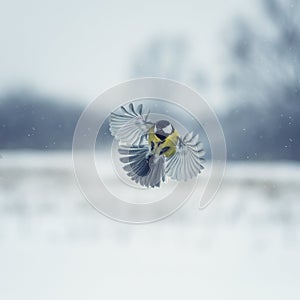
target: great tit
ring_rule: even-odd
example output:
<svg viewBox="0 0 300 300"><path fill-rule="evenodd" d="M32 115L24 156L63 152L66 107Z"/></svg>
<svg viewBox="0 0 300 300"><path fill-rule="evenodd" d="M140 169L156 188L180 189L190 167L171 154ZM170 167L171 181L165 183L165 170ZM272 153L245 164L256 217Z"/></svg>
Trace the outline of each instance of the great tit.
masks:
<svg viewBox="0 0 300 300"><path fill-rule="evenodd" d="M150 111L146 115L143 111L143 105L139 104L136 109L131 102L128 107L121 106L121 113L111 112L109 125L111 134L119 141L119 147L118 151L121 155L120 160L124 164L123 168L131 179L142 186L149 187L160 187L161 182L166 182L166 176L178 181L186 181L198 175L204 168L202 164L204 160L205 153L203 149L203 144L200 142L199 135L195 135L191 132L181 137L178 132L168 120L160 120L152 123L149 119Z"/></svg>

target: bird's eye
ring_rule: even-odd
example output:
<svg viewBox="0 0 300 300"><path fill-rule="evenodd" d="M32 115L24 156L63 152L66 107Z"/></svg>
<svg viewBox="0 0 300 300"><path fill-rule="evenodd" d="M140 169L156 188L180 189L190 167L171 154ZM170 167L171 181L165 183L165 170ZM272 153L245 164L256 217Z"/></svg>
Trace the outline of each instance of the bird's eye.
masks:
<svg viewBox="0 0 300 300"><path fill-rule="evenodd" d="M160 152L160 156L161 155L166 152L171 148L167 146L168 147L164 147Z"/></svg>

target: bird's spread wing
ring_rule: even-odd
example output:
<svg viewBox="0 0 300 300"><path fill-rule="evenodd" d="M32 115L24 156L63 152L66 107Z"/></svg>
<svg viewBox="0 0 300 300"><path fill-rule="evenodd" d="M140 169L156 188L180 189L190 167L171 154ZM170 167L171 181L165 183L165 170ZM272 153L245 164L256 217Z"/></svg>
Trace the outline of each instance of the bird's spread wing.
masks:
<svg viewBox="0 0 300 300"><path fill-rule="evenodd" d="M166 164L166 174L173 179L180 181L185 181L194 177L198 175L204 167L203 167L202 163L204 160L203 155L204 157L205 153L203 149L203 145L200 141L199 136L192 133L187 133L183 138L179 138L176 151L174 155L168 158Z"/></svg>
<svg viewBox="0 0 300 300"><path fill-rule="evenodd" d="M121 155L120 161L126 165L123 168L126 172L129 177L134 181L146 187L159 187L161 182L161 181L165 181L165 158L162 156L156 159L155 160L154 155L151 154L147 145L131 146L122 145L118 150Z"/></svg>
<svg viewBox="0 0 300 300"><path fill-rule="evenodd" d="M119 141L128 145L135 145L139 144L142 139L147 133L149 129L154 125L147 120L149 113L147 115L143 114L143 104L138 105L136 109L134 107L132 103L130 103L128 108L121 106L122 114L115 113L111 113L110 118L110 130L113 136Z"/></svg>

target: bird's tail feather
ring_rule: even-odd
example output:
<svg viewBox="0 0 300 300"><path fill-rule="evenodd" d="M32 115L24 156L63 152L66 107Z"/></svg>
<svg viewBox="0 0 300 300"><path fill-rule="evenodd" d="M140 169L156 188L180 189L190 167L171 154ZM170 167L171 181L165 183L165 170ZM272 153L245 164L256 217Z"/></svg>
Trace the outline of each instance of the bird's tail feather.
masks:
<svg viewBox="0 0 300 300"><path fill-rule="evenodd" d="M159 187L161 182L161 181L165 181L165 158L162 156L157 159L155 159L154 155L149 152L148 146L144 145L138 146L121 146L118 151L121 155L120 161L126 165L122 168L127 172L127 175L135 182L147 187Z"/></svg>

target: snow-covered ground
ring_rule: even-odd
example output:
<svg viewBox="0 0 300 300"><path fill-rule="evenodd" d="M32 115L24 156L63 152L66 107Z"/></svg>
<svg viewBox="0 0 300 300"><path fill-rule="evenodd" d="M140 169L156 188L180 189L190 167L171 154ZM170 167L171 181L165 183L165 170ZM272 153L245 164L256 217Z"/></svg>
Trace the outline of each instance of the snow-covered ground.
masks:
<svg viewBox="0 0 300 300"><path fill-rule="evenodd" d="M14 153L2 152L0 163L0 299L148 299L273 299L300 299L300 164L290 162L262 163L229 163L223 184L214 202L204 210L197 210L198 203L191 201L169 218L156 223L145 225L126 225L108 219L101 215L86 202L78 189L72 167L71 155L67 153L42 154L33 152Z"/></svg>

